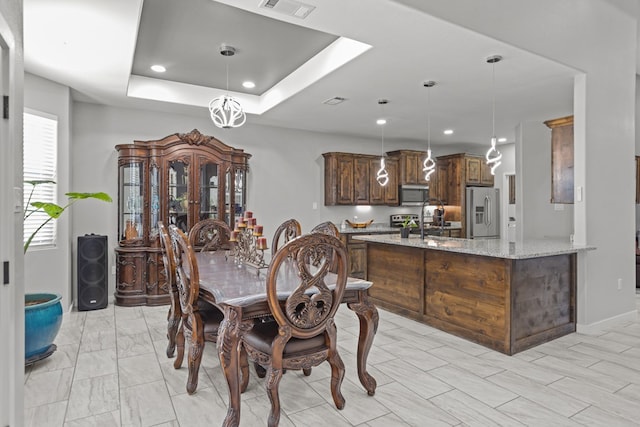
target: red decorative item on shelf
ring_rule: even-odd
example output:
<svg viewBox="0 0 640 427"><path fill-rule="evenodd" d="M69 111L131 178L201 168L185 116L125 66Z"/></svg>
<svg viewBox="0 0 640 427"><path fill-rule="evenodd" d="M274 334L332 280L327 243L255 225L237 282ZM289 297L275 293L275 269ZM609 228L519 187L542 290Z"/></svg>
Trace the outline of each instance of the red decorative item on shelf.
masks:
<svg viewBox="0 0 640 427"><path fill-rule="evenodd" d="M253 212L249 211L246 211L245 214L245 219L253 218Z"/></svg>
<svg viewBox="0 0 640 427"><path fill-rule="evenodd" d="M263 232L263 226L261 225L255 225L253 228L253 235L256 236L262 236Z"/></svg>

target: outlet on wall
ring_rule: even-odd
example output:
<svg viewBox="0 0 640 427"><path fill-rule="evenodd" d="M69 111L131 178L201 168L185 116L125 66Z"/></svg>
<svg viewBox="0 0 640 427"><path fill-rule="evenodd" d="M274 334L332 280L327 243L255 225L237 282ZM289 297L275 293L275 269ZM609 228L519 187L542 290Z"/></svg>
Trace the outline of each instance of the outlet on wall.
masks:
<svg viewBox="0 0 640 427"><path fill-rule="evenodd" d="M114 264L111 269L111 274L114 275L116 274L116 267Z"/></svg>
<svg viewBox="0 0 640 427"><path fill-rule="evenodd" d="M618 278L617 287L618 290L621 290L622 288L622 279L620 278Z"/></svg>

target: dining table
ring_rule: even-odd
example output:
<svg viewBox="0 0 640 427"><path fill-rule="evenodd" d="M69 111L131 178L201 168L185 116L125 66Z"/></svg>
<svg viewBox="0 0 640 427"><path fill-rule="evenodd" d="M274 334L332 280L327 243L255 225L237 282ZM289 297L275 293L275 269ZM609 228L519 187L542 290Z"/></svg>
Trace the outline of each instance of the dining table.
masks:
<svg viewBox="0 0 640 427"><path fill-rule="evenodd" d="M220 308L225 315L219 330L217 342L217 350L223 372L228 386L229 396L228 410L222 426L238 426L240 419L242 373L240 367L240 349L244 333L252 328L256 321L267 319L272 315L267 301L266 286L267 269L253 266L243 262L228 251L196 252L199 277L199 298ZM368 291L373 283L362 279L348 277L345 292L341 303L346 303L348 308L355 312L359 320L359 335L357 353L357 368L359 380L369 395L375 395L376 381L367 371L366 361L378 326L379 317L377 309L369 299ZM279 299L284 303L288 295L295 290L299 283L299 279L294 273L295 269L286 267L279 270L278 277L278 285ZM335 278L335 274L329 273L325 279L327 285L331 288L331 280Z"/></svg>

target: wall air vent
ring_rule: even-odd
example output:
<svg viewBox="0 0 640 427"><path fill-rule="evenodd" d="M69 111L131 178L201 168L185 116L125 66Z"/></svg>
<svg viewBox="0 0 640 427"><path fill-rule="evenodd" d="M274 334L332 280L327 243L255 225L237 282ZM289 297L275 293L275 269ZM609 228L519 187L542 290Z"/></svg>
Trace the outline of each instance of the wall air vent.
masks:
<svg viewBox="0 0 640 427"><path fill-rule="evenodd" d="M266 8L285 15L292 16L302 19L305 19L315 8L315 6L299 2L295 0L262 0L259 5L260 8Z"/></svg>

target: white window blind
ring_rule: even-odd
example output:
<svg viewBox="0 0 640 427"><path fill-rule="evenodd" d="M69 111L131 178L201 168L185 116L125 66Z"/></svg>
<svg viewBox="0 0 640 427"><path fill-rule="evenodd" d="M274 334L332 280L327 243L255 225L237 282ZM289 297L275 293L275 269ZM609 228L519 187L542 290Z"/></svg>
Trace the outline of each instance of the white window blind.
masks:
<svg viewBox="0 0 640 427"><path fill-rule="evenodd" d="M57 175L57 117L40 112L30 111L23 114L24 123L23 170L24 181L43 180L49 180L56 181ZM25 183L23 192L24 196L24 210L30 210L34 208L26 205L31 193L31 202L37 201L57 203L57 184L41 184L35 187ZM40 230L30 244L30 248L56 245L56 221L52 220ZM24 241L26 242L31 235L49 216L42 211L31 215L24 221Z"/></svg>

